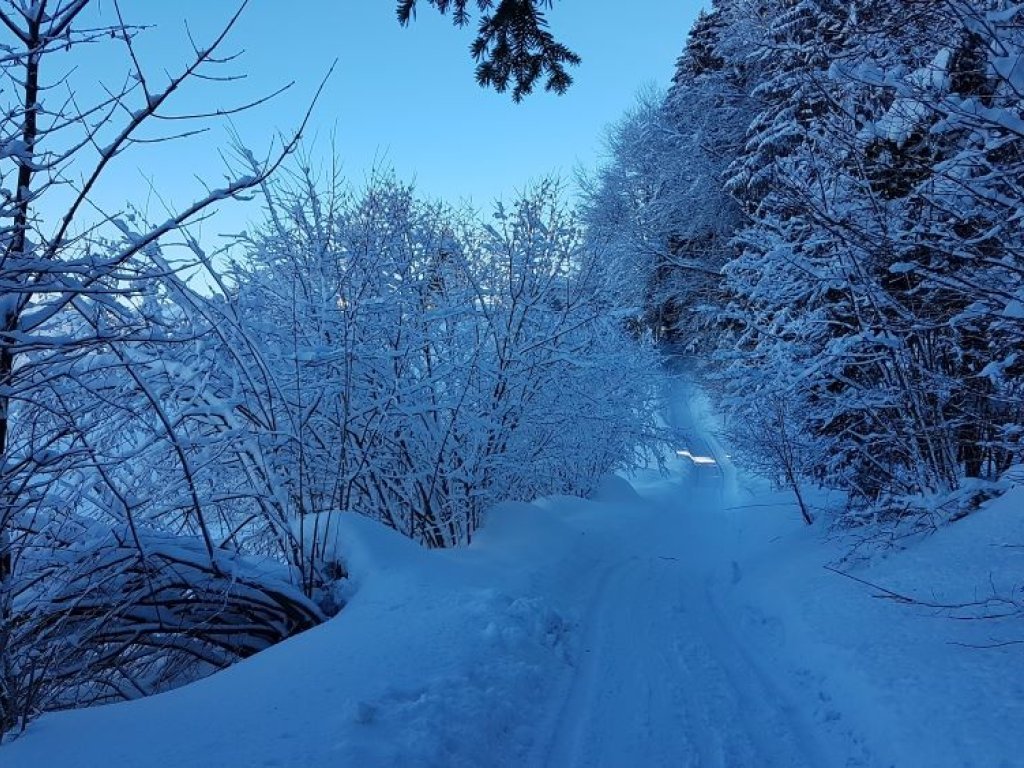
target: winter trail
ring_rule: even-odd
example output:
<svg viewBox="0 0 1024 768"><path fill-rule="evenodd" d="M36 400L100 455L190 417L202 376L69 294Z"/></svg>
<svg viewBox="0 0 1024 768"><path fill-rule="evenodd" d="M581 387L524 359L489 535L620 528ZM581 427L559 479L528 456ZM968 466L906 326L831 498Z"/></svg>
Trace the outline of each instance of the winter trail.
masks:
<svg viewBox="0 0 1024 768"><path fill-rule="evenodd" d="M750 624L752 606L734 601L736 588L755 580L758 563L742 555L743 521L736 509L736 474L709 427L698 396L676 383L666 418L680 435L669 478L653 470L609 482L591 500L562 497L496 508L471 548L425 551L394 531L360 515L340 516L339 549L353 576L353 598L336 618L219 673L176 690L137 701L47 715L32 725L25 735L0 749L3 768L333 768L337 766L454 768L766 768L800 766L915 764L845 760L849 754L869 755L846 738L852 725L825 712L816 678L794 683L790 651L780 647L772 665L772 632L798 634L785 614L765 608Z"/></svg>
<svg viewBox="0 0 1024 768"><path fill-rule="evenodd" d="M739 578L738 569L728 558L727 505L734 473L717 443L692 416L690 394L682 384L676 385L667 417L681 435L685 474L672 482L654 482L639 491L654 508L653 526L624 544L621 559L608 568L585 615L581 657L560 715L545 763L550 768L586 768L628 766L692 766L697 767L810 766L822 764L809 735L793 709L723 621L715 606L713 586L717 577Z"/></svg>

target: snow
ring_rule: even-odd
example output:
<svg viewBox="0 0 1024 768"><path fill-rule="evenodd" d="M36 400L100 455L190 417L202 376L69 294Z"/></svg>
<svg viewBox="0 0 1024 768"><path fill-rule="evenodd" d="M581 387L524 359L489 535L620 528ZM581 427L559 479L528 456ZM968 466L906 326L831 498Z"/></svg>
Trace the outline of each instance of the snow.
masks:
<svg viewBox="0 0 1024 768"><path fill-rule="evenodd" d="M886 596L886 589L935 605L983 600L991 588L1008 591L1021 572L1021 553L1011 542L1023 540L1019 513L1024 497L1016 492L998 504L903 550L859 564L839 563L841 569L879 588L839 577L822 567L827 552L837 559L850 548L848 538L824 543L809 533L779 538L773 524L743 531L742 578L729 590L728 599L745 636L755 644L788 693L808 706L817 731L831 744L832 764L943 766L1006 766L1019 764L1024 738L1012 724L1024 716L1024 676L1020 672L1019 647L975 648L1024 637L1019 617L1000 620L965 620L969 615L922 605L906 604ZM973 615L986 613L980 605Z"/></svg>
<svg viewBox="0 0 1024 768"><path fill-rule="evenodd" d="M791 498L736 470L719 440L706 401L682 383L669 417L682 443L667 455L668 476L653 469L607 480L592 499L558 498L502 505L493 511L471 547L430 552L366 518L344 513L332 517L333 542L353 575L348 604L335 619L204 680L142 701L45 716L0 751L3 768L75 767L456 766L1011 766L1024 754L1024 673L1018 659L1024 628L1019 618L979 619L1017 597L1024 553L1024 487L1018 486L980 512L902 548L860 547L849 558L855 535L804 526ZM929 603L932 607L894 600L891 592Z"/></svg>
<svg viewBox="0 0 1024 768"><path fill-rule="evenodd" d="M707 456L694 455L689 450L681 449L676 451L677 455L686 459L697 465L707 466L716 465L717 463L713 457Z"/></svg>

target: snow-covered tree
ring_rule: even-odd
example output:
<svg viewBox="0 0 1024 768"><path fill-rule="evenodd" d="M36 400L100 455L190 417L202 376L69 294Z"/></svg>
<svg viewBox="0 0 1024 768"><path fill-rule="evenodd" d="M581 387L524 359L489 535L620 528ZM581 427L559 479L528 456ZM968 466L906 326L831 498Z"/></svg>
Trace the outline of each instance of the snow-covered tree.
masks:
<svg viewBox="0 0 1024 768"><path fill-rule="evenodd" d="M200 79L214 77L227 60L220 50L242 11L230 16L215 38L193 48L178 71L156 78L143 67L135 43L143 28L126 23L115 6L110 24L92 0L0 4L0 71L5 99L0 116L0 488L0 737L44 708L151 689L175 674L145 654L155 645L188 653L203 645L186 638L228 594L246 591L233 583L202 501L206 490L185 447L189 443L184 389L193 385L171 380L151 362L166 330L151 311L161 278L180 268L161 246L211 207L257 186L293 146L288 140L254 168L230 169L220 189L203 189L197 199L154 225L130 206L103 211L97 195L110 168L154 137L149 130L164 117L195 128L233 112L229 104L205 114L175 113L178 93ZM82 86L91 75L82 64L83 51L103 45L121 49L126 75L121 88ZM171 531L198 537L189 541L165 535ZM194 607L180 602L188 594L197 596Z"/></svg>
<svg viewBox="0 0 1024 768"><path fill-rule="evenodd" d="M805 469L812 476L850 491L855 498L877 505L907 495L948 493L966 476L993 477L1009 465L1013 451L997 445L995 421L1014 431L1018 406L991 388L991 379L981 374L995 348L986 341L994 329L966 284L987 284L977 248L1013 248L1014 234L994 230L1007 212L991 210L990 180L1004 187L1015 173L991 147L1012 142L996 124L989 133L958 122L956 105L984 105L998 76L985 70L985 45L958 4L824 4L813 2L795 4L767 39L764 60L780 49L782 64L759 91L768 106L752 126L747 149L730 182L752 217L737 240L741 253L725 267L733 299L727 318L744 355L731 354L726 379L737 392L786 397L800 403L806 431L818 437L819 451ZM1006 295L992 307L1002 313L1008 305Z"/></svg>
<svg viewBox="0 0 1024 768"><path fill-rule="evenodd" d="M556 188L546 184L485 225L445 207L416 200L410 188L383 177L358 194L322 189L302 173L297 186L269 185L269 224L251 237L247 261L234 272L222 308L227 345L254 357L248 368L265 373L243 384L245 405L237 410L257 440L261 466L288 523L315 553L304 565L313 583L323 563L331 513L343 509L367 514L432 547L468 542L488 506L506 498L530 498L550 492L585 493L601 475L626 462L656 437L649 377L657 369L654 351L627 336L604 296L609 280L598 255L584 250L580 227L560 205Z"/></svg>
<svg viewBox="0 0 1024 768"><path fill-rule="evenodd" d="M708 370L748 459L793 486L808 479L848 491L854 508L901 514L927 496L948 497L968 478L994 479L1021 455L1019 215L1020 202L1020 8L1013 2L773 0L717 2L695 25L665 101L649 100L612 132L612 161L601 170L586 205L591 238L611 244L625 275L640 274L646 290L623 304L643 307L647 325L662 326L667 316L690 348L706 350L715 363Z"/></svg>
<svg viewBox="0 0 1024 768"><path fill-rule="evenodd" d="M661 338L668 338L693 348L704 345L701 308L719 302L721 289L720 268L729 255L729 242L740 221L740 208L723 187L722 174L738 156L752 115L751 82L746 70L729 59L742 45L747 20L742 2L716 2L709 13L702 13L690 33L668 93L643 92L633 110L608 132L607 161L586 184L586 216L590 238L607 250L620 267L624 285L634 285L634 294L621 297L624 306L637 307L643 324Z"/></svg>

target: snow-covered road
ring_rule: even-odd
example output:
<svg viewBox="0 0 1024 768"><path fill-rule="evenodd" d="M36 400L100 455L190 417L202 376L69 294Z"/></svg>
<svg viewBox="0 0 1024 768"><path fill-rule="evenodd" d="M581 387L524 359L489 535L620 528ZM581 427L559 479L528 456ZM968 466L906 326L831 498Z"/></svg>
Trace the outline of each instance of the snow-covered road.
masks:
<svg viewBox="0 0 1024 768"><path fill-rule="evenodd" d="M744 653L729 630L719 624L699 576L682 564L683 551L666 541L654 550L664 553L630 558L608 573L586 623L582 663L577 669L559 721L557 735L546 763L551 768L585 768L627 766L814 766L822 763L815 759L806 732L798 725L792 708Z"/></svg>
<svg viewBox="0 0 1024 768"><path fill-rule="evenodd" d="M735 473L714 436L694 413L695 400L682 379L677 381L668 400L667 421L679 434L676 475L636 484L656 512L649 527L623 543L618 560L605 571L583 620L582 657L561 710L546 763L549 768L587 768L627 766L700 766L705 768L751 766L813 766L823 764L797 714L735 637L737 629L723 622L713 599L713 584L722 572L736 575L723 540L724 526L714 523L728 515L726 500L733 497Z"/></svg>

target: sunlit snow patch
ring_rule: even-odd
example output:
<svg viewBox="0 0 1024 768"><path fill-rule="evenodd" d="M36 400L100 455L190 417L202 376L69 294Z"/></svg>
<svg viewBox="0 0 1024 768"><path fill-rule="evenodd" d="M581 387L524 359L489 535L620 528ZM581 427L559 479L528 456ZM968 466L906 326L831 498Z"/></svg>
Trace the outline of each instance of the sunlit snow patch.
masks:
<svg viewBox="0 0 1024 768"><path fill-rule="evenodd" d="M717 464L715 459L711 457L694 455L685 449L676 450L676 454L681 457L688 459L694 464L708 466Z"/></svg>

